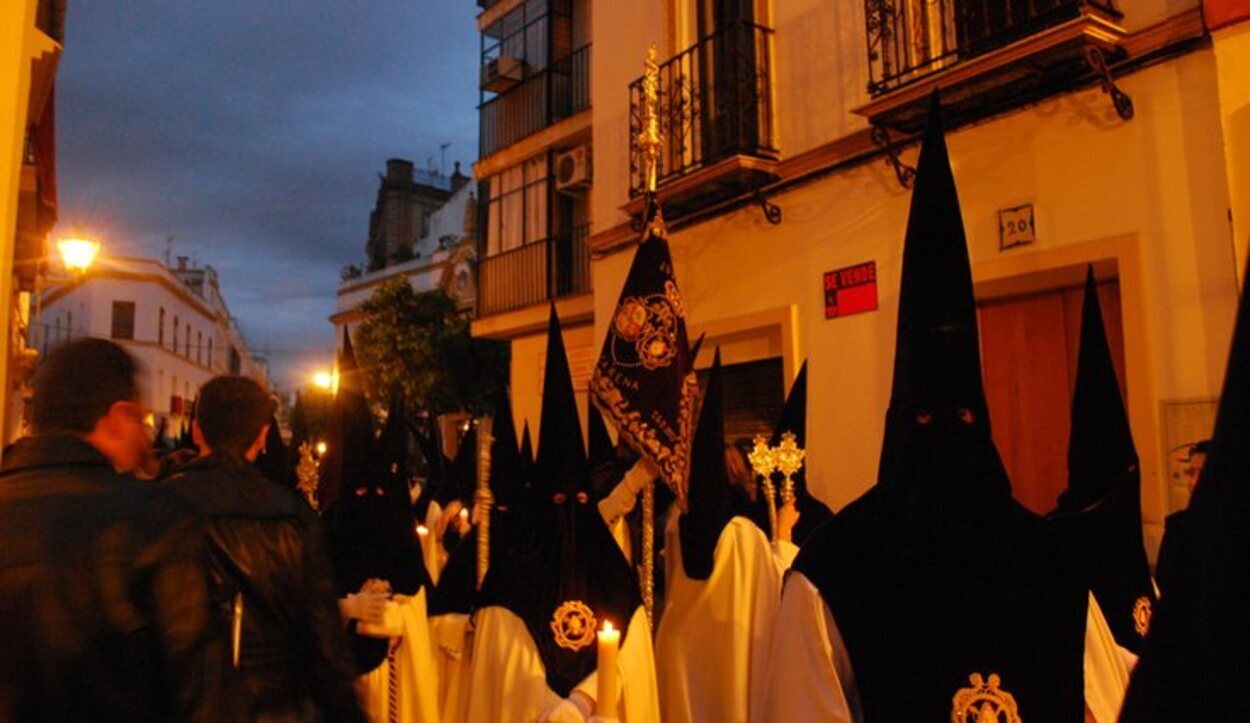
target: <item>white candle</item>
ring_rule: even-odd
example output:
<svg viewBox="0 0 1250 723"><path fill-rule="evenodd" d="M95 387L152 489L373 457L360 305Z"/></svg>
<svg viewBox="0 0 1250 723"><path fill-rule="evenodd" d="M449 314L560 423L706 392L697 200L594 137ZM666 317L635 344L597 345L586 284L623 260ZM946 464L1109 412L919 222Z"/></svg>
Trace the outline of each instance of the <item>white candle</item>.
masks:
<svg viewBox="0 0 1250 723"><path fill-rule="evenodd" d="M597 653L598 677L598 690L596 706L596 715L605 718L618 718L619 677L617 667L620 639L620 631L614 628L610 621L605 621L603 628L597 633L598 643Z"/></svg>

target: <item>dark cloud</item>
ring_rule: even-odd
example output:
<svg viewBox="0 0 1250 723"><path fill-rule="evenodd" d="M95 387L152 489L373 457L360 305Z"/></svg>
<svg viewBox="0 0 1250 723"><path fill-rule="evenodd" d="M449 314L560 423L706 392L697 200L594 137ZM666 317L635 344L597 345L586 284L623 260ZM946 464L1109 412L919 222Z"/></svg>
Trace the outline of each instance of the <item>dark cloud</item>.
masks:
<svg viewBox="0 0 1250 723"><path fill-rule="evenodd" d="M379 174L387 157L408 157L421 166L440 161L439 144L451 142L446 164L476 157L476 67L478 47L473 4L440 0L211 0L82 0L70 3L65 51L58 77L58 133L62 220L101 235L110 254L160 256L172 234L174 255L188 255L217 268L228 303L256 350L269 350L278 383L286 383L313 358L327 359L334 342L329 322L340 266L360 261Z"/></svg>

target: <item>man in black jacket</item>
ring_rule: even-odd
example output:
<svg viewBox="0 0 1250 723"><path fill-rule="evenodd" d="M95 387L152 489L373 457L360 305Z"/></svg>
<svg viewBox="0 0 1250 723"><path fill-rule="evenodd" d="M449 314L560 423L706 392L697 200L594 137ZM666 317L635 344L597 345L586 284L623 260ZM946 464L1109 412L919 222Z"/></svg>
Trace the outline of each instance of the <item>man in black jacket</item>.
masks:
<svg viewBox="0 0 1250 723"><path fill-rule="evenodd" d="M207 586L203 531L187 504L169 491L134 479L128 473L142 463L151 445L131 357L116 344L93 338L61 344L38 368L32 412L35 435L20 440L5 452L0 478L0 721L214 721L229 718L217 707L230 698L210 686L216 679L205 675Z"/></svg>
<svg viewBox="0 0 1250 723"><path fill-rule="evenodd" d="M211 624L228 633L233 667L237 668L253 721L364 721L353 691L353 665L344 638L328 558L317 516L297 494L269 480L252 464L263 448L274 404L261 387L250 378L223 375L210 381L201 389L192 434L204 455L169 479L168 484L183 494L204 516L212 562Z"/></svg>

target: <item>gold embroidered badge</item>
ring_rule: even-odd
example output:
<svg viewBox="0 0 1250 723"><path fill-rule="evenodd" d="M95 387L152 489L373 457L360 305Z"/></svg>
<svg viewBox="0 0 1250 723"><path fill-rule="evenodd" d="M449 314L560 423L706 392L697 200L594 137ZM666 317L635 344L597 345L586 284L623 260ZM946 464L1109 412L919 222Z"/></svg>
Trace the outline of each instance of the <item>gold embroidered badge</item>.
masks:
<svg viewBox="0 0 1250 723"><path fill-rule="evenodd" d="M1149 630L1152 613L1152 605L1150 599L1145 596L1141 596L1135 603L1132 614L1136 631L1140 637L1145 637Z"/></svg>
<svg viewBox="0 0 1250 723"><path fill-rule="evenodd" d="M560 647L574 651L587 647L594 641L597 622L592 610L580 600L564 601L554 612L551 626L555 641Z"/></svg>
<svg viewBox="0 0 1250 723"><path fill-rule="evenodd" d="M986 682L980 673L972 673L969 678L971 687L958 690L952 700L951 723L1021 723L1015 699L1010 693L1000 688L1000 677L996 674L991 673Z"/></svg>

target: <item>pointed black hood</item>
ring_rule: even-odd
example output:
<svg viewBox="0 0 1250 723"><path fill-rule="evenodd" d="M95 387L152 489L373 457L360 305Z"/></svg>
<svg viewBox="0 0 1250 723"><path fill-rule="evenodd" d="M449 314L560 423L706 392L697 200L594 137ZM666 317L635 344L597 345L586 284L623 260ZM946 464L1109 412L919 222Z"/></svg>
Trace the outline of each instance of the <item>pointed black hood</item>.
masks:
<svg viewBox="0 0 1250 723"><path fill-rule="evenodd" d="M550 317L538 454L533 473L533 505L525 505L529 521L509 526L530 534L511 539L505 558L491 565L480 597L484 606L504 606L523 620L542 658L549 688L565 698L576 684L595 669L594 631L607 619L629 636L629 621L642 602L636 578L587 492L589 472L569 366L554 305Z"/></svg>
<svg viewBox="0 0 1250 723"><path fill-rule="evenodd" d="M919 160L904 247L894 381L877 484L821 526L802 548L791 570L812 582L835 618L847 649L865 720L942 721L952 717L952 702L974 680L995 681L1016 700L1023 721L1080 721L1084 711L1083 648L1088 591L1057 535L1044 520L1016 503L990 434L980 370L975 308L967 248L935 99Z"/></svg>
<svg viewBox="0 0 1250 723"><path fill-rule="evenodd" d="M982 382L976 309L966 237L935 96L918 163L904 244L892 392L878 476L878 485L899 503L905 500L918 513L928 510L938 501L957 508L988 497L1009 498L1010 485L990 433L988 409Z"/></svg>
<svg viewBox="0 0 1250 723"><path fill-rule="evenodd" d="M520 472L522 483L527 486L531 484L532 471L534 460L533 448L528 420L526 420L523 425L520 447L520 461L521 467Z"/></svg>
<svg viewBox="0 0 1250 723"><path fill-rule="evenodd" d="M323 458L320 489L339 595L357 592L366 579L376 578L389 581L395 593L414 596L429 580L413 524L411 502L407 494L398 494L388 483L388 472L383 469L372 429L372 422L349 337L345 332L344 348L339 361L339 385L331 411L326 454ZM363 672L375 668L386 655L386 641L352 635L350 639Z"/></svg>
<svg viewBox="0 0 1250 723"><path fill-rule="evenodd" d="M774 447L780 444L783 434L789 432L795 434L797 447L807 450L806 432L808 364L805 360L790 389L770 442ZM809 493L806 476L807 463L792 476L796 502L796 508L800 515L792 534L794 543L801 546L818 526L834 515L829 507ZM775 488L780 491L784 476L779 472L774 475Z"/></svg>
<svg viewBox="0 0 1250 723"><path fill-rule="evenodd" d="M1087 518L1068 523L1085 558L1091 587L1119 646L1138 653L1155 598L1143 540L1138 461L1105 330L1092 266L1087 273L1075 389L1073 397L1068 457L1069 483L1061 497L1054 518L1068 516Z"/></svg>
<svg viewBox="0 0 1250 723"><path fill-rule="evenodd" d="M692 447L691 472L688 479L687 510L679 517L679 532L684 573L691 579L706 580L712 572L716 545L725 526L734 517L734 493L729 483L725 459L724 412L720 353L718 348L709 375Z"/></svg>
<svg viewBox="0 0 1250 723"><path fill-rule="evenodd" d="M1243 697L1238 694L1250 676L1250 630L1245 611L1250 595L1250 511L1250 304L1243 288L1215 424L1204 467L1187 511L1186 537L1177 542L1175 569L1159 603L1130 684L1120 720L1124 722L1241 720L1245 717Z"/></svg>
<svg viewBox="0 0 1250 723"><path fill-rule="evenodd" d="M591 403L589 407L588 429L589 435L590 493L593 499L597 501L609 495L639 458L638 454L622 440L614 445L609 434L606 423L597 407Z"/></svg>
<svg viewBox="0 0 1250 723"><path fill-rule="evenodd" d="M280 429L276 415L271 415L268 425L264 449L256 458L255 465L267 479L284 486L288 486L289 478L287 473L288 467L288 453L282 438Z"/></svg>
<svg viewBox="0 0 1250 723"><path fill-rule="evenodd" d="M362 374L357 365L349 334L345 328L343 346L338 359L338 386L331 407L327 430L327 450L320 463L319 508L327 513L335 506L343 489L360 481L378 482L381 478L381 467L376 454L372 418L364 393Z"/></svg>
<svg viewBox="0 0 1250 723"><path fill-rule="evenodd" d="M406 415L406 407L403 395L398 390L392 394L385 424L378 441L379 450L383 474L396 493L408 494L409 462L409 436Z"/></svg>

